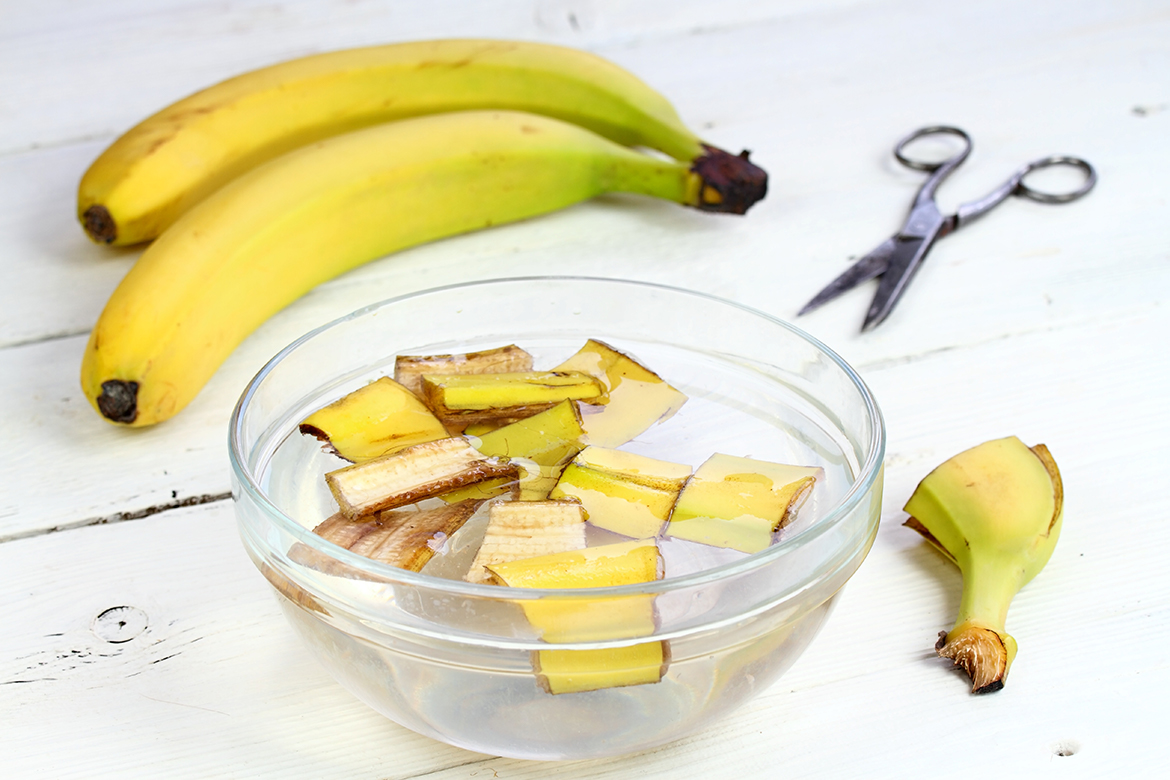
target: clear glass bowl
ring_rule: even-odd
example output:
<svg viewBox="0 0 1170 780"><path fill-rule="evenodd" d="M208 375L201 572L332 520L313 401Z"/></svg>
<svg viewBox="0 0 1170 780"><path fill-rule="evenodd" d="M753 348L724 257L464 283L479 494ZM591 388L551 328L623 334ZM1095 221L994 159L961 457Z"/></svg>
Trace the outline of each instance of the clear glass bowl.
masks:
<svg viewBox="0 0 1170 780"><path fill-rule="evenodd" d="M233 414L230 432L233 493L242 540L253 561L273 586L289 621L327 670L359 699L406 728L472 751L529 759L570 759L624 754L648 749L707 726L774 682L800 655L824 623L840 589L861 564L875 536L880 516L884 430L879 408L861 379L842 359L805 333L771 316L703 294L652 284L589 278L545 277L501 280L448 286L371 305L306 335L279 353L250 383ZM392 375L395 355L473 351L514 343L534 353L538 368L555 366L590 338L598 339L633 355L689 397L681 411L624 447L649 456L697 466L714 452L824 468L826 478L776 544L755 555L728 556L665 543L666 579L642 585L572 590L531 590L472 584L389 567L322 540L310 530L336 509L320 474L337 465L315 440L298 433L298 424L310 412L379 376ZM661 640L668 642L669 661L661 682L553 695L537 684L532 658L538 650L615 647ZM624 601L654 600L655 633L628 639L549 645L536 636L518 605L531 599L607 609ZM294 562L288 552L297 544L365 573L369 580L332 576Z"/></svg>

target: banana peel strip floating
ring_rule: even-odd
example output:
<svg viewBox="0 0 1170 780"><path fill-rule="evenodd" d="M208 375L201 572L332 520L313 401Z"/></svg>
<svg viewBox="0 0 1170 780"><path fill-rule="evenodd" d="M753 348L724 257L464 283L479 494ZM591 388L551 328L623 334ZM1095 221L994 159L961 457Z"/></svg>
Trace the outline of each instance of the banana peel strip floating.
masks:
<svg viewBox="0 0 1170 780"><path fill-rule="evenodd" d="M486 566L492 583L520 588L594 588L652 582L663 577L663 561L654 539L610 544ZM601 649L551 649L534 651L532 662L539 685L550 694L574 693L661 681L669 664L669 644L661 640ZM539 631L543 640L552 643L592 642L636 638L653 634L657 623L652 593L617 597L524 600L519 603L531 625Z"/></svg>
<svg viewBox="0 0 1170 780"><path fill-rule="evenodd" d="M583 504L589 520L595 526L633 538L651 538L660 534L685 483L691 475L690 467L615 449L591 446L585 449L567 466L550 494L550 498L574 497Z"/></svg>
<svg viewBox="0 0 1170 780"><path fill-rule="evenodd" d="M578 405L572 401L566 400L543 412L483 434L472 440L473 446L485 455L509 458L518 466L520 473L519 500L534 501L548 498L568 462L584 448L582 420Z"/></svg>
<svg viewBox="0 0 1170 780"><path fill-rule="evenodd" d="M417 356L399 355L395 359L394 379L421 399L423 395L423 377L428 374L435 375L474 374L526 372L533 370L533 355L511 343L502 347L468 353Z"/></svg>
<svg viewBox="0 0 1170 780"><path fill-rule="evenodd" d="M565 400L592 400L603 395L604 389L600 381L583 372L559 370L480 374L423 375L423 397L436 416L449 427L461 428L470 423L512 422L546 410Z"/></svg>
<svg viewBox="0 0 1170 780"><path fill-rule="evenodd" d="M654 425L670 418L681 408L687 399L685 394L671 386L655 373L630 356L598 340L589 339L579 351L553 370L582 372L597 378L605 388L605 394L583 408L586 443L600 447L615 448L630 441Z"/></svg>
<svg viewBox="0 0 1170 780"><path fill-rule="evenodd" d="M326 481L344 516L351 520L385 510L406 506L452 490L488 480L502 479L514 481L519 477L516 466L505 460L483 456L463 437L452 437L416 445L395 453L327 473Z"/></svg>
<svg viewBox="0 0 1170 780"><path fill-rule="evenodd" d="M448 431L427 406L406 387L389 377L381 377L308 416L299 426L300 432L320 439L337 455L354 463L360 463L416 444L449 437Z"/></svg>
<svg viewBox="0 0 1170 780"><path fill-rule="evenodd" d="M489 520L484 537L465 577L465 581L483 584L492 580L486 567L550 554L586 549L585 516L580 503L575 501L514 501L494 503L489 508Z"/></svg>
<svg viewBox="0 0 1170 780"><path fill-rule="evenodd" d="M823 469L816 467L799 467L716 453L702 464L684 487L673 510L665 532L666 536L752 553L762 551L773 543L776 533L790 522L811 491L816 481L823 477Z"/></svg>
<svg viewBox="0 0 1170 780"><path fill-rule="evenodd" d="M313 529L317 535L354 553L391 566L418 573L449 538L457 532L479 508L482 502L473 499L461 502L416 510L390 510L352 520L338 512ZM380 578L347 565L326 554L297 542L289 550L290 560L329 575L375 581Z"/></svg>

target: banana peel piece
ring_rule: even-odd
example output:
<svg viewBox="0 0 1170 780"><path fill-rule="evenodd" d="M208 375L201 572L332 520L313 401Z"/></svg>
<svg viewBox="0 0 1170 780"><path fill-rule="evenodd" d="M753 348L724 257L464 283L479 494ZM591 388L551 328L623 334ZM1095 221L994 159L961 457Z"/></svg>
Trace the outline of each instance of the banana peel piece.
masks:
<svg viewBox="0 0 1170 780"><path fill-rule="evenodd" d="M351 521L381 511L402 507L470 485L491 480L517 480L518 468L507 460L483 456L464 437L450 437L415 445L397 452L327 473L325 479L343 515Z"/></svg>
<svg viewBox="0 0 1170 780"><path fill-rule="evenodd" d="M476 511L482 502L473 499L458 503L417 510L391 510L352 520L338 512L313 529L317 535L355 553L407 571L419 572L444 546L446 540L458 531ZM326 574L354 579L373 580L378 579L299 542L290 547L289 556L291 560Z"/></svg>
<svg viewBox="0 0 1170 780"><path fill-rule="evenodd" d="M952 630L940 632L935 651L966 671L972 682L972 693L987 693L1001 690L1017 650L1017 642L1005 630L1007 613L1013 596L1046 565L1055 547L1062 524L1063 486L1057 464L1044 444L1029 447L1015 436L986 442L948 459L923 479L904 507L911 516L906 523L959 567L964 581L959 612Z"/></svg>
<svg viewBox="0 0 1170 780"><path fill-rule="evenodd" d="M666 527L666 536L752 553L761 551L771 545L777 532L791 521L823 473L822 468L796 466L716 453L701 465L683 488Z"/></svg>
<svg viewBox="0 0 1170 780"><path fill-rule="evenodd" d="M490 505L488 523L482 543L465 577L468 582L485 583L490 581L490 575L485 567L550 554L584 549L586 544L584 511L578 501L549 501L498 502Z"/></svg>
<svg viewBox="0 0 1170 780"><path fill-rule="evenodd" d="M354 463L360 463L420 443L449 437L446 428L417 397L401 384L387 377L383 377L310 414L299 426L300 432L321 439L337 455Z"/></svg>
<svg viewBox="0 0 1170 780"><path fill-rule="evenodd" d="M475 437L471 443L485 455L511 458L520 469L519 500L536 501L548 498L566 464L584 448L582 420L577 404L566 399L550 409Z"/></svg>
<svg viewBox="0 0 1170 780"><path fill-rule="evenodd" d="M540 686L550 694L574 693L659 682L667 670L670 660L669 643L664 640L599 650L540 650L533 654L533 666Z"/></svg>
<svg viewBox="0 0 1170 780"><path fill-rule="evenodd" d="M531 354L514 344L476 352L419 356L398 355L395 361L394 379L419 397L423 398L423 376L427 374L475 374L517 372L525 372L533 370L533 358Z"/></svg>
<svg viewBox="0 0 1170 780"><path fill-rule="evenodd" d="M634 538L651 538L660 533L692 471L691 467L616 449L590 446L579 453L563 472L556 486L550 493L550 498L574 497L582 502L590 523L606 530Z"/></svg>
<svg viewBox="0 0 1170 780"><path fill-rule="evenodd" d="M520 420L546 410L565 400L588 400L602 396L604 389L598 380L584 372L555 370L464 375L459 374L423 375L423 397L435 415L449 427L462 428L472 423Z"/></svg>
<svg viewBox="0 0 1170 780"><path fill-rule="evenodd" d="M591 401L582 408L587 444L614 449L631 440L652 426L673 416L687 400L686 395L665 382L662 378L632 357L598 340L589 339L581 349L555 369L559 371L580 371L596 377L605 386L605 394Z"/></svg>
<svg viewBox="0 0 1170 780"><path fill-rule="evenodd" d="M521 588L595 588L655 581L663 576L663 561L654 540L634 540L487 566L491 583ZM667 641L652 641L599 649L543 649L534 652L532 662L539 686L551 694L577 693L608 688L660 682L669 664L669 647ZM527 600L519 602L529 621L547 643L589 642L642 637L652 634L657 625L652 594L619 597Z"/></svg>

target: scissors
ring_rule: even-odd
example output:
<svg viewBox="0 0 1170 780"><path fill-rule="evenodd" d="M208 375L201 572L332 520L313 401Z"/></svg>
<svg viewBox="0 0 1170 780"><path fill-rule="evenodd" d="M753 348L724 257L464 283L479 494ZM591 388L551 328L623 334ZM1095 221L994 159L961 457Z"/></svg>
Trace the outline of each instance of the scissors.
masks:
<svg viewBox="0 0 1170 780"><path fill-rule="evenodd" d="M1089 163L1077 157L1054 155L1033 161L1017 170L1007 181L982 198L959 206L956 212L948 216L942 215L934 198L939 184L965 161L972 149L972 140L967 133L956 127L938 125L918 129L899 141L894 150L895 158L906 167L931 173L917 193L907 219L899 231L857 262L817 294L796 315L803 315L862 283L880 276L878 288L862 327L863 332L871 330L885 320L899 300L935 242L978 218L1013 194L1043 203L1067 203L1088 194L1096 183L1097 174ZM1083 184L1074 191L1055 194L1033 189L1023 180L1032 171L1055 166L1071 166L1086 174ZM940 162L924 162L905 155L905 146L923 137L941 134L956 136L964 142L964 148L953 156Z"/></svg>

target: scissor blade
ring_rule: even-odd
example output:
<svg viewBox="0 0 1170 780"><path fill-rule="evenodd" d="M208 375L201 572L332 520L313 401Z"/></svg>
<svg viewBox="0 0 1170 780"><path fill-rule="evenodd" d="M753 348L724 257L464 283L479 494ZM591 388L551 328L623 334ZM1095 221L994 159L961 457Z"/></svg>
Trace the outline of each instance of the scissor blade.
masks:
<svg viewBox="0 0 1170 780"><path fill-rule="evenodd" d="M913 276L921 265L932 242L931 238L896 238L894 249L888 261L887 269L882 275L877 291L862 326L862 333L871 330L883 322L891 312L906 290Z"/></svg>
<svg viewBox="0 0 1170 780"><path fill-rule="evenodd" d="M891 238L860 259L823 289L804 305L796 316L801 316L838 297L858 285L883 274L886 270L890 259L897 247L897 239Z"/></svg>

